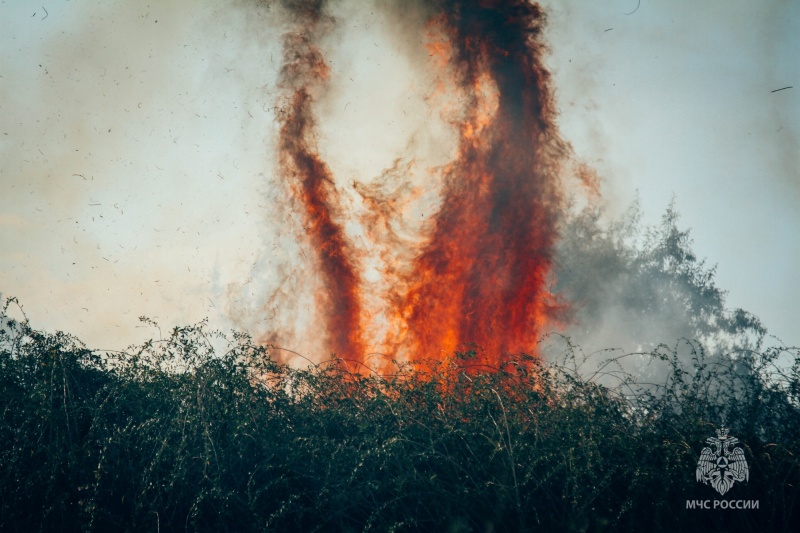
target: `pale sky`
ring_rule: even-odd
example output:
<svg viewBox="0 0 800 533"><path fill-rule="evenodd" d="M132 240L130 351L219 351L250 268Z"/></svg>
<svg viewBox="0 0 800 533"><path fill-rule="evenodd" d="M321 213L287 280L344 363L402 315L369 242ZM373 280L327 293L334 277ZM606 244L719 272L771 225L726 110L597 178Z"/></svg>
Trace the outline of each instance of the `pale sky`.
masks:
<svg viewBox="0 0 800 533"><path fill-rule="evenodd" d="M760 317L771 332L790 345L800 343L800 319L796 310L800 297L800 43L800 1L716 1L642 0L637 10L637 0L553 2L550 29L553 67L562 115L562 133L572 141L578 155L584 157L605 178L604 197L613 211L624 208L638 190L646 221L656 223L674 195L683 226L691 228L695 252L717 266L717 285L728 291L727 306L745 308ZM788 85L794 88L772 93Z"/></svg>
<svg viewBox="0 0 800 533"><path fill-rule="evenodd" d="M248 314L281 275L288 244L278 220L288 216L273 164L275 84L280 55L279 33L268 13L235 7L227 0L87 1L0 1L0 293L19 297L35 328L73 332L92 347L118 349L154 334L139 327L137 316L147 315L172 328L208 317L213 325L265 328L271 317ZM800 130L800 1L712 1L640 0L582 1L551 1L548 33L563 135L573 143L576 155L596 168L603 179L603 198L611 215L621 214L639 192L646 222L656 222L674 196L683 225L691 228L697 254L718 266L717 285L729 291L728 306L749 309L788 344L800 344L796 304L800 299L800 155L797 149ZM346 181L358 175L376 175L413 142L418 158L432 162L446 160L424 137L446 136L441 124L419 113L422 81L388 21L377 9L344 7L336 13L344 22L328 44L333 74L342 82L319 109L328 120L321 129L332 169Z"/></svg>

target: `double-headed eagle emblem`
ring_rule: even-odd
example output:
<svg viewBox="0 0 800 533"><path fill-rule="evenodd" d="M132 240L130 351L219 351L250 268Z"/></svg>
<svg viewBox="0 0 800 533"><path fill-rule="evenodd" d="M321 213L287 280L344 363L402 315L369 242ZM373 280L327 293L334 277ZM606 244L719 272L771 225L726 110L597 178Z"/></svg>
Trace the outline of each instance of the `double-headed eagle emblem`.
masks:
<svg viewBox="0 0 800 533"><path fill-rule="evenodd" d="M730 451L730 447L738 443L738 439L728 436L728 429L724 427L716 430L717 437L710 437L705 441L713 447L705 447L702 451L696 468L696 479L706 484L710 483L713 488L723 495L731 488L736 481L747 481L749 477L749 470L742 448L737 447Z"/></svg>

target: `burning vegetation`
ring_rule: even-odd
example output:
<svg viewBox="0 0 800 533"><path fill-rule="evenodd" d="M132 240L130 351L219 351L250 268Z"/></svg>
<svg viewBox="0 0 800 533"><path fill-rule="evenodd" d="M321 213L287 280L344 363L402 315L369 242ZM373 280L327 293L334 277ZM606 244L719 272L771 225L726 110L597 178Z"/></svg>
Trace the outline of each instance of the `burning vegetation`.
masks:
<svg viewBox="0 0 800 533"><path fill-rule="evenodd" d="M800 354L796 348L738 352L735 357L709 357L697 343L685 343L692 356L685 363L678 351L662 346L650 352L610 358L603 369L588 377L581 371L582 359L574 349L563 350L561 362L545 363L531 356L503 357L496 372L465 372L474 354L456 353L451 361L428 360L425 371L403 364L385 376L352 374L343 360L332 359L300 370L279 362L276 352L240 333L228 338L202 324L179 328L120 354L91 350L69 335L35 332L10 300L0 311L0 529L11 531L444 531L791 531L798 518L800 431ZM750 480L736 484L721 500L710 486L695 481L698 457L722 420L743 444ZM661 369L660 382L624 372L618 364L626 358L640 358L640 366ZM776 362L787 358L795 362L776 374ZM601 384L609 376L616 378L615 387Z"/></svg>
<svg viewBox="0 0 800 533"><path fill-rule="evenodd" d="M334 66L326 57L326 44L339 23L325 0L254 3L279 10L289 28L283 35L276 107L278 176L289 197L284 208L299 216L289 238L300 243L297 261L259 311L265 312L296 296L297 276L311 283L313 318L276 323L269 332L223 334L200 322L118 352L90 349L68 334L35 331L15 299L8 299L0 311L0 530L382 531L788 531L797 520L800 491L800 353L796 347L765 347L766 330L757 318L741 310L727 311L712 268L696 257L672 207L659 225L641 232L636 208L618 223L602 224L597 178L590 168L576 163L558 131L551 79L544 65L544 14L538 5L522 0L439 0L381 3L393 19L416 27L430 85L425 100L452 132L453 148L445 164L426 166L401 153L375 180L338 178L323 148L321 105L333 87ZM748 481L728 488L746 506L704 513L711 489L694 478L704 441L723 424L741 441L750 471ZM311 356L300 369L293 359L305 356L277 347L297 334L316 337L331 357ZM589 206L577 210L570 200L570 176L581 186ZM584 354L580 346L607 342L605 350Z"/></svg>
<svg viewBox="0 0 800 533"><path fill-rule="evenodd" d="M326 13L326 2L289 3L289 10L297 26L285 35L281 75L279 155L281 171L305 220L300 237L311 251L319 283L316 308L330 351L357 364L365 362L366 353L378 351L407 360L446 356L466 346L480 346L477 364L495 365L502 354L535 351L536 342L547 327L562 323L568 305L552 293L554 248L564 207L563 168L569 157L569 146L559 137L549 75L543 64L543 27L545 18L539 6L524 1L426 3L425 43L431 67L439 73L431 101L446 104L441 111L458 134L455 156L444 168L432 169L429 182L440 187L439 205L433 218L412 239L402 239L397 232L379 231L397 222L387 219L406 207L404 198L379 193L375 188L360 183L358 192L370 206L367 248L383 248L383 274L392 284L384 294L367 296L362 275L368 256L363 247L357 247L344 229L350 215L324 158L315 147L316 125L313 102L326 90L329 67L317 42L335 21ZM394 172L390 178L403 180L402 172ZM381 318L377 320L367 311L376 309Z"/></svg>

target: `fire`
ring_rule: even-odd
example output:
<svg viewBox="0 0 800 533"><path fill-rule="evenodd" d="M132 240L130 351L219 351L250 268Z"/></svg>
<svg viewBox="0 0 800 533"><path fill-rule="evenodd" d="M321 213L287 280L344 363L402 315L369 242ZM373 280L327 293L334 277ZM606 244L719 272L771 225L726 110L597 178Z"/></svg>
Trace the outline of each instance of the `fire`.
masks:
<svg viewBox="0 0 800 533"><path fill-rule="evenodd" d="M358 359L363 358L359 278L354 259L355 253L347 242L342 225L336 220L337 200L330 171L314 147L314 117L311 106L314 100L314 93L323 89L329 72L320 52L306 34L294 34L285 39L285 53L282 83L289 103L282 117L279 139L280 166L284 177L290 181L294 193L305 208L305 231L312 248L317 252L317 268L327 292L319 296L318 305L325 310L325 328L332 351L339 354L351 354Z"/></svg>
<svg viewBox="0 0 800 533"><path fill-rule="evenodd" d="M314 98L325 90L329 69L312 37L319 26L320 12L299 12L306 30L285 39L281 98L290 105L280 117L279 153L282 173L305 212L305 240L315 253L316 270L324 288L316 303L331 352L355 363L364 362L369 348L377 347L388 354L410 360L442 359L468 346L479 346L476 364L496 366L504 353L535 353L536 342L546 327L558 323L567 306L547 288L552 282L552 257L563 200L561 177L569 149L555 129L555 109L540 36L545 17L538 6L522 0L489 0L482 2L445 1L427 24L427 48L431 69L439 74L429 102L442 103L441 113L457 131L458 146L456 156L441 172L441 207L419 240L400 238L391 223L404 206L395 198L356 188L382 230L367 231L367 236L397 253L393 260L385 262L383 274L393 287L374 302L365 287L366 253L352 244L343 228L345 215L329 168L315 147ZM382 327L374 326L377 314L382 312Z"/></svg>

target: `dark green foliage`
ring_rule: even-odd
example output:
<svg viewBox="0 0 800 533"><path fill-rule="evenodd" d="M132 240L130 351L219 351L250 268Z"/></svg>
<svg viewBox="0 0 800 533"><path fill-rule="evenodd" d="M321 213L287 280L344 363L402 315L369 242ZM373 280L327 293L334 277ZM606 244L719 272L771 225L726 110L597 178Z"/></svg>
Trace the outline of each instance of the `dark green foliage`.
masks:
<svg viewBox="0 0 800 533"><path fill-rule="evenodd" d="M67 334L43 334L3 316L0 345L0 531L520 531L789 531L798 518L800 431L800 367L796 348L734 353L725 358L708 357L690 342L691 365L663 346L644 356L667 369L658 383L643 383L608 364L604 376L613 375L615 386L602 386L601 373L580 377L573 348L567 347L561 363L542 364L526 356L508 357L503 368L490 372L469 371L469 351L423 372L401 365L393 376L355 376L337 359L301 371L278 363L269 348L255 345L245 334L227 338L201 325L175 329L169 337L119 354L95 353ZM711 487L695 482L695 466L706 439L724 422L741 441L750 465L750 482L737 483L723 499L760 500L759 510L686 510L687 499L720 499Z"/></svg>

